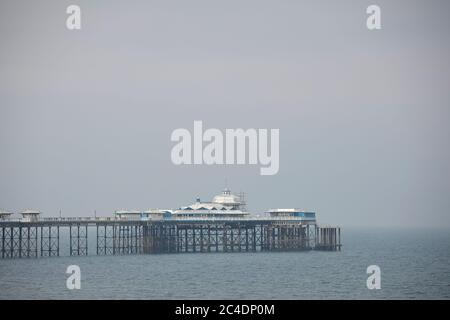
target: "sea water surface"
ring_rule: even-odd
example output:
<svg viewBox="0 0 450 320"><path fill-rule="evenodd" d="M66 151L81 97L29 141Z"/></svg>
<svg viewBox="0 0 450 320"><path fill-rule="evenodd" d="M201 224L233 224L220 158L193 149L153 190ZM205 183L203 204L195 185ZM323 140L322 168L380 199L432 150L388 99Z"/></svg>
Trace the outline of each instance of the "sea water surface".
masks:
<svg viewBox="0 0 450 320"><path fill-rule="evenodd" d="M450 232L446 230L412 230L343 228L343 250L339 252L322 252L316 251L302 252L238 253L200 253L112 256L61 257L0 260L0 299L450 299ZM78 265L81 270L81 290L69 290L66 286L66 268L70 265ZM369 290L366 285L367 275L366 270L369 265L378 265L381 269L381 290Z"/></svg>

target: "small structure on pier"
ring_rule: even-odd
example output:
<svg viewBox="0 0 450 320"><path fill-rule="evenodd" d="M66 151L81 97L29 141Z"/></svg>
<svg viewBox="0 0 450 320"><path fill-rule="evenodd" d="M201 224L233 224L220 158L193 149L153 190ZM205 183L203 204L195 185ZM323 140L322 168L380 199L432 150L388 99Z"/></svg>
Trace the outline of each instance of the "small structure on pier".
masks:
<svg viewBox="0 0 450 320"><path fill-rule="evenodd" d="M271 209L265 213L269 213L270 217L273 218L302 218L302 220L311 223L316 223L316 217L315 212L306 211L295 208L292 208L288 209Z"/></svg>
<svg viewBox="0 0 450 320"><path fill-rule="evenodd" d="M10 217L13 213L11 212L0 210L0 220L6 220L10 218Z"/></svg>
<svg viewBox="0 0 450 320"><path fill-rule="evenodd" d="M33 222L37 221L41 212L36 210L26 210L21 213L23 217L23 219L21 220L26 221Z"/></svg>
<svg viewBox="0 0 450 320"><path fill-rule="evenodd" d="M141 219L142 215L141 211L135 210L127 211L129 210L119 210L115 211L115 217L116 219L127 220L137 220Z"/></svg>
<svg viewBox="0 0 450 320"><path fill-rule="evenodd" d="M150 209L143 212L143 216L144 220L149 220L147 219L154 220L161 220L165 219L166 220L171 218L172 216L172 211L170 210L152 209Z"/></svg>

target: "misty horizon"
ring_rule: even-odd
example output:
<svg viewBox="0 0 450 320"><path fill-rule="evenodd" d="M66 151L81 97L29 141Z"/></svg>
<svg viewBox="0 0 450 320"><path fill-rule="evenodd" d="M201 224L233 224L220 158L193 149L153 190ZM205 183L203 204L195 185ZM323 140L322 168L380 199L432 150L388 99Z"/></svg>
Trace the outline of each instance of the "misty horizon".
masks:
<svg viewBox="0 0 450 320"><path fill-rule="evenodd" d="M2 1L0 5L0 36L3 41L0 51L0 209L17 212L27 209L41 210L44 216L65 217L92 216L111 216L118 209L177 208L194 202L197 196L207 201L228 185L234 193L245 192L250 213L260 213L272 208L298 208L317 212L318 223L351 227L450 227L450 157L448 120L450 116L450 47L448 39L450 2L442 1L428 8L425 1L376 1L383 9L381 30L369 31L365 25L367 3L358 1L323 2L303 1L283 1L278 7L269 1L230 1L219 3L197 0L192 3L169 3L162 1L136 1L131 11L126 1L106 2L77 1L83 13L82 30L70 31L65 28L66 8L72 1L45 1L34 3L19 1ZM171 133L178 128L191 128L195 120L202 120L206 127L220 129L279 128L279 169L276 175L260 176L259 165L174 165L171 160Z"/></svg>

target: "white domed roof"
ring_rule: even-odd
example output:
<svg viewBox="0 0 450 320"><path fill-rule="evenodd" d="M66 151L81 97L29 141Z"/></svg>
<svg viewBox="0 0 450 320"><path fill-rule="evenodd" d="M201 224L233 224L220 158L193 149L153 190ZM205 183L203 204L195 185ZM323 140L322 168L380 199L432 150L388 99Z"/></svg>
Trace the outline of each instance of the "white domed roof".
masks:
<svg viewBox="0 0 450 320"><path fill-rule="evenodd" d="M215 196L212 201L213 203L228 204L238 204L240 203L240 199L238 196L231 194L231 192L227 187L222 193L222 194Z"/></svg>

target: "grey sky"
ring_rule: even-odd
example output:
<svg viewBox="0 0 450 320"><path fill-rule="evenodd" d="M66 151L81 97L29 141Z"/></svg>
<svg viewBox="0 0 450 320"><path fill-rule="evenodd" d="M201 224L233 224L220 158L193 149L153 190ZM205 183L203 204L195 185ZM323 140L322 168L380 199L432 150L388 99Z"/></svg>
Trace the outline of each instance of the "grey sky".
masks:
<svg viewBox="0 0 450 320"><path fill-rule="evenodd" d="M0 208L17 211L27 208L41 209L47 216L56 216L60 208L65 216L87 216L96 209L99 215L109 215L116 209L174 208L191 203L197 195L206 200L222 190L226 178L233 191L246 191L251 211L260 211L274 207L298 207L316 211L320 222L350 226L450 226L450 90L449 1L88 1L34 1L0 0ZM280 170L276 176L259 176L259 166L174 166L170 159L170 133L177 128L192 128L194 120L202 120L205 128L280 128ZM382 8L382 31L368 31L365 25L367 5L376 3ZM79 4L82 11L82 31L70 31L65 28L66 6Z"/></svg>

